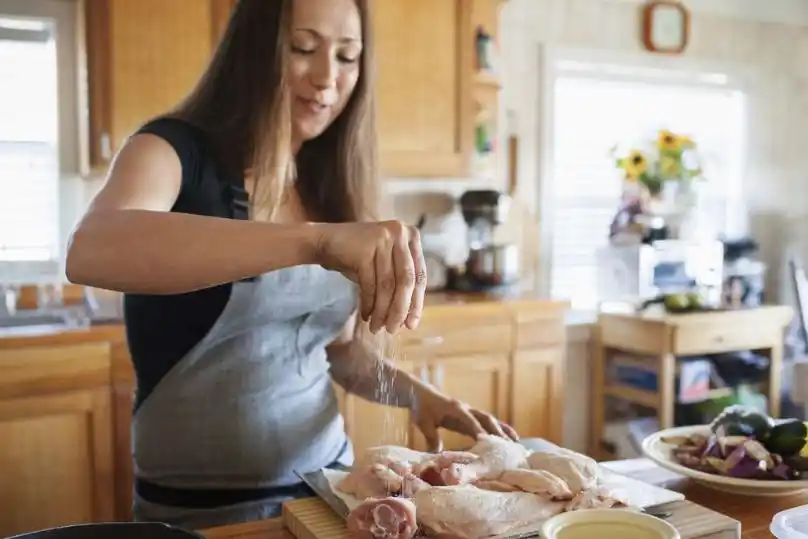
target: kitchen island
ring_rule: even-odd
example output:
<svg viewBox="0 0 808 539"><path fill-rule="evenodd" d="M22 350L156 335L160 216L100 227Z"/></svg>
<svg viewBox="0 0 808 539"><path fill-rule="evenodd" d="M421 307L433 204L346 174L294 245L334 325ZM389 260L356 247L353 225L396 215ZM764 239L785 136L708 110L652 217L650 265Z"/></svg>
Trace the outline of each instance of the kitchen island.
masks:
<svg viewBox="0 0 808 539"><path fill-rule="evenodd" d="M604 466L639 480L684 493L687 500L731 517L741 523L741 539L771 539L773 535L768 531L773 515L780 511L808 503L808 493L801 493L793 496L775 497L749 497L720 493L701 486L684 477L678 476L659 467L647 459L634 459L629 460L606 462ZM227 526L201 531L206 539L293 539L293 535L285 528L281 518Z"/></svg>

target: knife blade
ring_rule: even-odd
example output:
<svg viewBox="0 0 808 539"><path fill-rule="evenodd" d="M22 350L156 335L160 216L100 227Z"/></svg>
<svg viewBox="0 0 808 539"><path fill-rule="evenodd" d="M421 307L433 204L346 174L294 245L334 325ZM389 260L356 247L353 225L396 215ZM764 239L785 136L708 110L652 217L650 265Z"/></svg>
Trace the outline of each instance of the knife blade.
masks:
<svg viewBox="0 0 808 539"><path fill-rule="evenodd" d="M322 470L306 473L295 472L307 486L313 490L316 495L320 498L339 516L345 521L349 513L349 510L345 503L337 496L333 492Z"/></svg>

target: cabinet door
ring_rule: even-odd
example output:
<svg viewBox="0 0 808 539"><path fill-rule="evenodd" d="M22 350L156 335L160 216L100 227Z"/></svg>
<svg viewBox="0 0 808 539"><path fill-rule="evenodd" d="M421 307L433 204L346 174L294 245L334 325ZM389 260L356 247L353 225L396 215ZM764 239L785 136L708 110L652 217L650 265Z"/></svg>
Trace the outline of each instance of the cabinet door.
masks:
<svg viewBox="0 0 808 539"><path fill-rule="evenodd" d="M465 176L469 174L472 145L472 102L470 85L473 67L473 31L471 27L471 3L466 0L375 0L373 32L376 44L378 113L380 154L383 173L389 177Z"/></svg>
<svg viewBox="0 0 808 539"><path fill-rule="evenodd" d="M92 167L104 167L127 136L145 121L174 107L192 89L211 55L215 1L208 0L86 0L87 61L90 119L90 158Z"/></svg>
<svg viewBox="0 0 808 539"><path fill-rule="evenodd" d="M514 356L511 398L511 410L512 425L523 438L540 437L561 445L563 430L563 416L564 350L561 346L531 349L524 349L516 351ZM587 379L581 383L590 383Z"/></svg>
<svg viewBox="0 0 808 539"><path fill-rule="evenodd" d="M380 445L392 445L411 446L412 436L412 429L409 410L370 402L355 395L346 394L344 390L338 387L337 394L346 424L346 430L353 444L355 453L359 454L367 448ZM398 361L397 365L401 370L412 373L422 373L426 377L426 368L423 364L413 363L405 361Z"/></svg>
<svg viewBox="0 0 808 539"><path fill-rule="evenodd" d="M478 409L489 412L504 421L508 421L507 396L509 361L507 355L486 355L443 357L432 360L430 368L431 382L443 392ZM469 449L476 442L472 438L442 429L441 435L446 450ZM417 443L423 443L419 432L418 436L421 440Z"/></svg>
<svg viewBox="0 0 808 539"><path fill-rule="evenodd" d="M60 394L0 400L0 482L0 536L8 536L40 529L84 522L114 520L112 439L109 389L105 388Z"/></svg>

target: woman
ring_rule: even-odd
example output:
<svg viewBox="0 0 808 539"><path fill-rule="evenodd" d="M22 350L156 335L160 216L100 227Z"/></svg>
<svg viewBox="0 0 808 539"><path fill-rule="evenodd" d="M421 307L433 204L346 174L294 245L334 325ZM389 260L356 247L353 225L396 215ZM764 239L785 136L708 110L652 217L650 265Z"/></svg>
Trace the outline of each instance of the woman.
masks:
<svg viewBox="0 0 808 539"><path fill-rule="evenodd" d="M138 386L133 425L136 518L198 528L277 515L281 501L304 493L295 474L353 460L330 380L365 398L411 408L417 424L435 449L439 446L439 426L472 435L488 432L515 438L513 430L489 415L453 400L387 362L355 332L359 316L373 333L416 327L421 314L425 283L424 264L417 232L396 222L374 222L375 133L367 0L240 0L224 36L198 86L176 110L146 124L123 145L110 168L106 182L72 236L66 263L70 281L124 292L127 335Z"/></svg>

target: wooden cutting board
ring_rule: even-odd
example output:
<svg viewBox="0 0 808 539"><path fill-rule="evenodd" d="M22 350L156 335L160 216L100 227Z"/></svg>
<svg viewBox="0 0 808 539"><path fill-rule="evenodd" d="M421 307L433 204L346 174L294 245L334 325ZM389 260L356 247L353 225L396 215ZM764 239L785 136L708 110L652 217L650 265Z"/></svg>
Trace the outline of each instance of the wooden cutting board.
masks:
<svg viewBox="0 0 808 539"><path fill-rule="evenodd" d="M343 520L318 498L307 498L288 502L283 505L282 517L287 528L297 539L355 539L348 531ZM665 519L679 530L682 539L741 539L741 523L729 517L688 501L680 501L661 506L658 510L671 511L672 515Z"/></svg>

